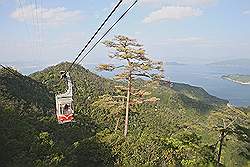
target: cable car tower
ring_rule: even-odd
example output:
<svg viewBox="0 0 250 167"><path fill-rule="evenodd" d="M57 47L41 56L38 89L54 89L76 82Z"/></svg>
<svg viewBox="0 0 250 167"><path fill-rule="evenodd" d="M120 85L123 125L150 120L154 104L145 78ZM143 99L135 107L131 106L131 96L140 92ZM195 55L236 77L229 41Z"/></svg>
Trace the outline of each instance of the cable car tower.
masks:
<svg viewBox="0 0 250 167"><path fill-rule="evenodd" d="M59 125L60 124L65 124L63 123L73 122L74 120L73 100L73 86L69 73L61 72L61 77L66 80L68 85L68 89L67 92L62 94L56 95L56 113Z"/></svg>

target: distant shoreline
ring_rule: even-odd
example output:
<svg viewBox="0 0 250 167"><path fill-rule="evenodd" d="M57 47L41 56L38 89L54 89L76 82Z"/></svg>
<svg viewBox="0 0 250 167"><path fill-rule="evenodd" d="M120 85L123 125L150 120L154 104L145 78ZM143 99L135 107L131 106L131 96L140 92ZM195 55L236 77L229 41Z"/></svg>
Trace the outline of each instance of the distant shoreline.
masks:
<svg viewBox="0 0 250 167"><path fill-rule="evenodd" d="M231 81L235 83L237 83L243 85L250 85L250 82L243 82L232 79L227 76L222 76L223 79Z"/></svg>

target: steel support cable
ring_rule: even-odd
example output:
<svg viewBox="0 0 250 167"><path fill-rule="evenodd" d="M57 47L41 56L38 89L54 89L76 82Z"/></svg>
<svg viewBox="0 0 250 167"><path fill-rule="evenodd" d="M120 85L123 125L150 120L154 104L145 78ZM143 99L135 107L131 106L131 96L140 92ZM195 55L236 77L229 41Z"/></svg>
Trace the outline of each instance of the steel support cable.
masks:
<svg viewBox="0 0 250 167"><path fill-rule="evenodd" d="M38 5L37 0L34 0L35 6L35 13L36 21L35 19L37 28L38 34L39 32L39 22L38 9Z"/></svg>
<svg viewBox="0 0 250 167"><path fill-rule="evenodd" d="M70 71L72 67L73 67L76 62L80 57L82 54L93 40L103 27L115 12L121 4L123 1L124 0L120 0L117 5L116 5L108 16L97 30L91 38L80 52L73 62L70 66L66 71L66 72Z"/></svg>
<svg viewBox="0 0 250 167"><path fill-rule="evenodd" d="M34 49L32 54L35 55L37 51L38 46L37 41L37 34L36 21L35 14L33 10L34 9L34 5L33 0L29 0L28 3L27 7L28 6L30 6L32 8L31 13L31 18L32 16L31 21L31 28L32 26L31 33L33 37L34 37L32 43Z"/></svg>
<svg viewBox="0 0 250 167"><path fill-rule="evenodd" d="M31 45L31 53L35 52L35 45L33 44L35 40L34 35L33 37L32 29L29 29L29 27L25 17L24 6L24 5L21 0L18 0L20 11L22 14L24 18L23 17L24 21L23 19L28 35L30 39Z"/></svg>
<svg viewBox="0 0 250 167"><path fill-rule="evenodd" d="M25 26L27 30L28 34L31 34L29 30L28 26L25 20L25 16L23 4L22 4L21 0L18 0L19 7L22 14L24 18L23 19Z"/></svg>
<svg viewBox="0 0 250 167"><path fill-rule="evenodd" d="M44 40L43 42L44 38L44 34L43 30L44 32L43 27L43 0L40 0L40 17L41 15L40 22L40 27L41 25L40 30L40 35L41 39L40 37L41 42L40 40L41 50L41 56L43 56L44 52L43 53L44 47Z"/></svg>
<svg viewBox="0 0 250 167"><path fill-rule="evenodd" d="M138 1L139 0L137 0L123 13L111 27L105 32L101 38L99 38L99 39L90 49L80 60L77 64L80 64L88 55L97 45L97 44L101 42L104 37L113 29L116 25L117 24L121 21L124 16L126 16L127 13L135 6Z"/></svg>
<svg viewBox="0 0 250 167"><path fill-rule="evenodd" d="M42 51L41 44L41 36L40 25L40 21L39 17L40 17L38 13L39 6L37 5L39 5L37 0L34 0L35 6L35 13L36 21L35 19L36 23L36 27L37 31L36 29L37 33L36 35L37 37L37 48L38 56L41 56L41 49Z"/></svg>
<svg viewBox="0 0 250 167"><path fill-rule="evenodd" d="M29 2L27 6L30 6L32 8L31 13L32 18L31 21L32 19L31 26L33 27L33 31L32 33L34 37L34 41L32 43L34 46L34 53L31 53L35 55L39 54L39 29L38 24L39 26L38 15L37 10L38 6L37 4L37 0L30 0L27 2Z"/></svg>

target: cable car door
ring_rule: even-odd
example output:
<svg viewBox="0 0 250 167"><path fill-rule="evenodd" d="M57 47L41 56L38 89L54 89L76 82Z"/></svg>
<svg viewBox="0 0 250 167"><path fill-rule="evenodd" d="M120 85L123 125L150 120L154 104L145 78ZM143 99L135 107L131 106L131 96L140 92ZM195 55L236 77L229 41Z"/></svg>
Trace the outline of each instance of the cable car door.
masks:
<svg viewBox="0 0 250 167"><path fill-rule="evenodd" d="M62 124L74 121L74 117L73 102L73 85L69 74L67 71L66 75L64 72L62 76L65 80L66 80L68 85L68 89L66 93L60 94L55 96L56 100L56 111L57 119L59 124Z"/></svg>

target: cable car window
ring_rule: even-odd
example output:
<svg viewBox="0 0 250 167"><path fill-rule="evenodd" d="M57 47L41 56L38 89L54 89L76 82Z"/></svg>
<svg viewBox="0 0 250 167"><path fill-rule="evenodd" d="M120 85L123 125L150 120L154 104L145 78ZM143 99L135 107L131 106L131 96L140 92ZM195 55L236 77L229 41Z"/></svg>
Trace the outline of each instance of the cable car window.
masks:
<svg viewBox="0 0 250 167"><path fill-rule="evenodd" d="M71 109L70 105L66 104L63 109L63 113L64 115L71 114Z"/></svg>

